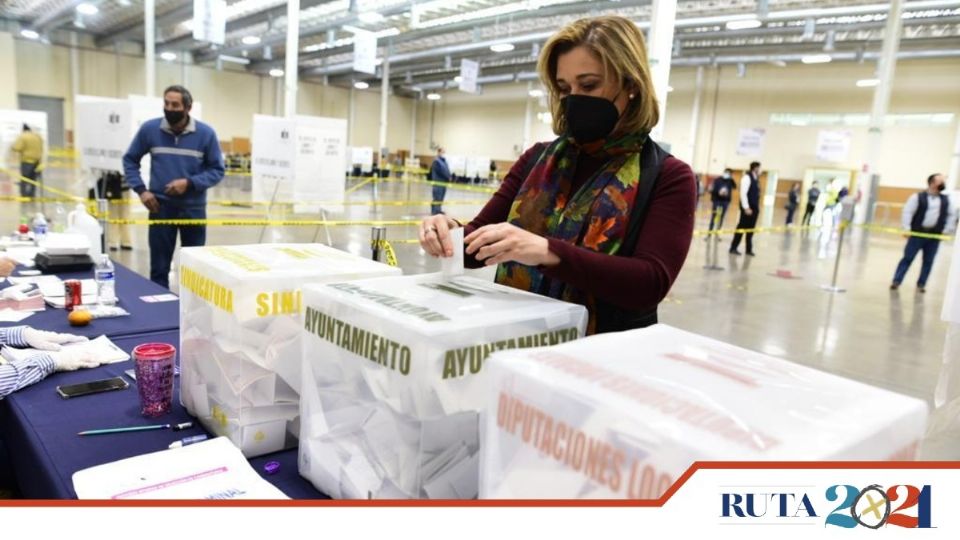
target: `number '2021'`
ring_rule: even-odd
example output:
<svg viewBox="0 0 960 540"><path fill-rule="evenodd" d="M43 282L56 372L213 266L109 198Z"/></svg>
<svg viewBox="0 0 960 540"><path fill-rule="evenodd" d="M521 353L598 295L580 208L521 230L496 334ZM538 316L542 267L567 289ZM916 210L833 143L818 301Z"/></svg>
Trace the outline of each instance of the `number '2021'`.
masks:
<svg viewBox="0 0 960 540"><path fill-rule="evenodd" d="M854 528L861 525L876 528L886 525L908 528L931 528L931 486L925 485L921 488L911 485L894 485L884 491L877 485L862 490L850 485L833 485L827 489L825 494L828 501L840 501L837 507L826 517L825 526L835 526L845 528ZM875 523L867 525L860 519L867 511L858 517L856 513L856 508L861 496L871 490L885 496L884 507L885 515ZM908 515L904 511L916 507L916 516ZM870 502L877 504L871 498Z"/></svg>

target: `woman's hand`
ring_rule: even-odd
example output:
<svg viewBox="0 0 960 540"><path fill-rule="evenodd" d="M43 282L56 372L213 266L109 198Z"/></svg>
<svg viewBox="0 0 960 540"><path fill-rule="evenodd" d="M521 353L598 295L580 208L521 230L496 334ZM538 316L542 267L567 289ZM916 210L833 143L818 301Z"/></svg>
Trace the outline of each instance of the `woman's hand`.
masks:
<svg viewBox="0 0 960 540"><path fill-rule="evenodd" d="M465 253L469 255L475 255L476 259L482 261L488 266L513 261L526 265L533 266L543 265L548 266L560 263L559 257L550 251L547 239L508 223L500 223L482 227L474 231L465 238L466 249Z"/></svg>
<svg viewBox="0 0 960 540"><path fill-rule="evenodd" d="M441 214L437 214L424 219L419 229L418 234L419 242L422 248L430 255L434 257L449 257L453 256L453 246L451 242L449 231L460 226L456 221Z"/></svg>

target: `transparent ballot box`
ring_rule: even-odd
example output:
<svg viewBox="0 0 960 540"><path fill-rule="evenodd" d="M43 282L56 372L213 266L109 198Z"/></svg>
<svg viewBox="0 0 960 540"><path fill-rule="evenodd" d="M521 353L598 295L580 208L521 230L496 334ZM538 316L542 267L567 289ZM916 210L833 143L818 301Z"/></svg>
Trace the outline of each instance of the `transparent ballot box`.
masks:
<svg viewBox="0 0 960 540"><path fill-rule="evenodd" d="M478 492L479 410L487 392L485 360L493 351L564 343L583 335L587 319L586 308L468 277L444 279L439 273L310 286L304 289L304 381L301 399L300 473L322 491L335 498L475 498Z"/></svg>
<svg viewBox="0 0 960 540"><path fill-rule="evenodd" d="M646 329L595 336L555 347L495 353L485 367L491 384L487 387L481 465L480 498L621 498L656 499L696 461L750 461L895 460L913 459L927 420L927 406L923 401L659 324Z"/></svg>
<svg viewBox="0 0 960 540"><path fill-rule="evenodd" d="M307 284L400 274L400 270L322 245L310 244L265 244L245 246L216 246L184 248L180 254L181 403L212 432L230 438L248 458L295 446L299 428L299 395L301 368L302 287Z"/></svg>

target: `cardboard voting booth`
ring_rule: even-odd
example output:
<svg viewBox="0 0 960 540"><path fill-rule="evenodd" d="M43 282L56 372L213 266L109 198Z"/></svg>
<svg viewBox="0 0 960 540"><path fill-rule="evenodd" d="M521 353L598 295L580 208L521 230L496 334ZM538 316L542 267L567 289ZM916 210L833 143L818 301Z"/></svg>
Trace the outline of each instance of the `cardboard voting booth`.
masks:
<svg viewBox="0 0 960 540"><path fill-rule="evenodd" d="M301 367L302 287L307 284L400 274L400 270L322 245L310 244L265 244L242 246L213 246L182 249L180 258L181 322L181 399L184 406L215 434L228 437L249 457L295 446L298 432L299 396Z"/></svg>
<svg viewBox="0 0 960 540"><path fill-rule="evenodd" d="M496 353L485 366L490 382L486 401L481 466L481 498L657 498L697 460L751 461L770 460L911 460L926 425L927 409L925 402L662 325L646 329L595 336L555 347Z"/></svg>
<svg viewBox="0 0 960 540"><path fill-rule="evenodd" d="M300 474L333 498L474 498L477 494L479 447L479 411L487 393L486 358L496 350L553 345L581 337L588 317L583 307L468 277L444 278L441 273L310 286L304 288L304 377L301 398Z"/></svg>

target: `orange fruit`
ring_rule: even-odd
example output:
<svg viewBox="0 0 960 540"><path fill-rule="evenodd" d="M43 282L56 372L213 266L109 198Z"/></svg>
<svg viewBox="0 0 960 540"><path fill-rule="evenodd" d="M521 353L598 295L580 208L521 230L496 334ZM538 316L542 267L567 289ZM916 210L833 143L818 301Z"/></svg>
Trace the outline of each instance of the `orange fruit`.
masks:
<svg viewBox="0 0 960 540"><path fill-rule="evenodd" d="M89 324L92 320L92 316L89 311L81 310L74 310L69 313L68 317L68 321L71 326L85 326Z"/></svg>

